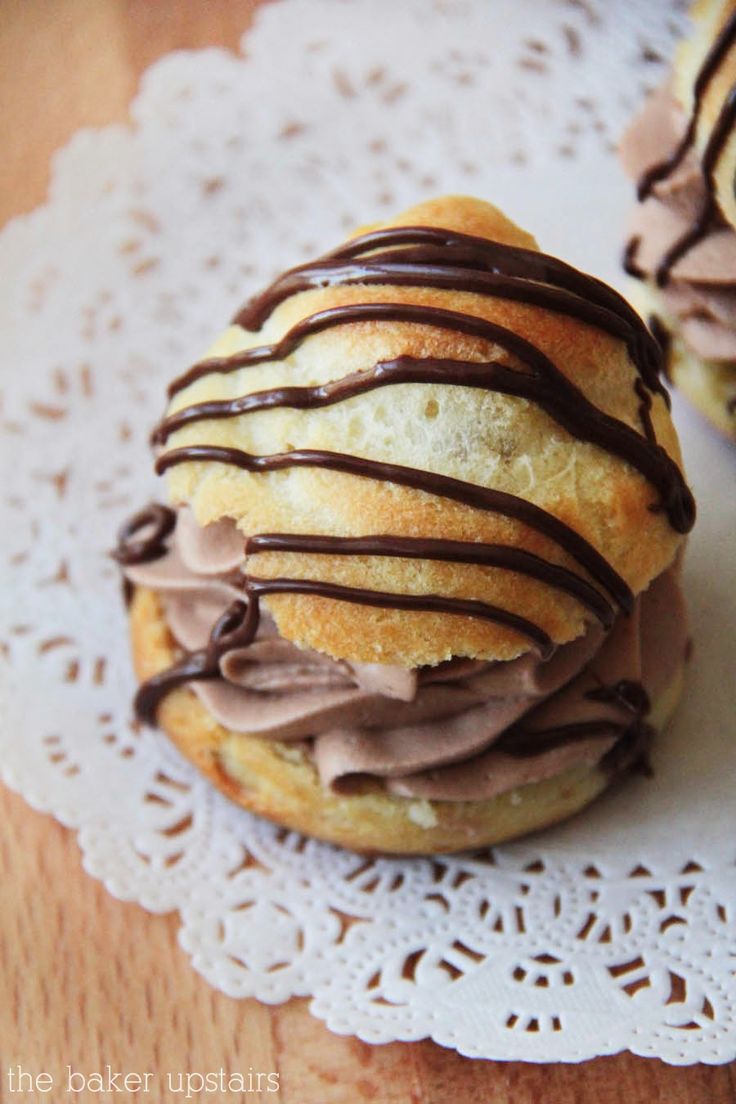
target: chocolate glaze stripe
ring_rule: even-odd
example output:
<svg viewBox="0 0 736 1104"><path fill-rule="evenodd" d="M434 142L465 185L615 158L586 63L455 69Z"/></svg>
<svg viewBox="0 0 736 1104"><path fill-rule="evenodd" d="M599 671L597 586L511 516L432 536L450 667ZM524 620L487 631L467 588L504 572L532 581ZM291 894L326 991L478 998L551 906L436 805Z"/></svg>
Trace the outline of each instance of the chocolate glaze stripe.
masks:
<svg viewBox="0 0 736 1104"><path fill-rule="evenodd" d="M565 744L600 736L613 736L619 738L625 735L637 721L616 722L607 718L557 726L552 728L532 731L519 728L510 728L498 738L492 747L512 756L527 757L543 753Z"/></svg>
<svg viewBox="0 0 736 1104"><path fill-rule="evenodd" d="M642 683L634 680L623 679L614 684L604 684L586 693L585 697L589 700L615 703L622 706L635 716L643 716L650 712L651 702L648 694Z"/></svg>
<svg viewBox="0 0 736 1104"><path fill-rule="evenodd" d="M179 687L189 682L219 678L219 668L211 663L205 650L188 653L180 662L163 670L142 683L137 690L133 703L135 714L139 721L152 727L156 725L158 708L165 697Z"/></svg>
<svg viewBox="0 0 736 1104"><path fill-rule="evenodd" d="M663 287L669 279L672 268L681 258L705 237L721 217L716 197L715 170L736 122L736 87L734 85L723 105L704 151L701 166L707 187L706 197L699 213L691 226L665 253L656 271L655 278L657 285Z"/></svg>
<svg viewBox="0 0 736 1104"><path fill-rule="evenodd" d="M435 612L466 616L490 621L510 628L535 644L542 660L549 659L555 650L555 645L547 633L534 623L512 612L476 599L466 599L437 595L411 595L336 584L317 580L286 578L260 578L248 574L245 578L245 590L250 597L263 595L284 594L306 594L373 607L422 612Z"/></svg>
<svg viewBox="0 0 736 1104"><path fill-rule="evenodd" d="M471 235L439 228L416 226L377 230L361 236L332 251L329 256L335 259L350 258L385 244L392 246L427 244L452 249L456 263L466 257L477 265L479 257L487 268L500 274L512 275L563 289L616 315L631 327L632 335L651 356L656 372L657 353L650 346L639 316L624 297L607 283L579 270L557 258L539 251L497 242ZM443 257L435 251L434 255L440 264ZM404 250L400 255L406 257L408 252Z"/></svg>
<svg viewBox="0 0 736 1104"><path fill-rule="evenodd" d="M639 409L639 417L644 429L645 435L652 444L656 444L656 435L650 413L652 404L651 395L644 385L640 378L635 381L635 390L637 395L640 400Z"/></svg>
<svg viewBox="0 0 736 1104"><path fill-rule="evenodd" d="M638 731L643 725L643 718L649 713L651 705L648 693L641 682L625 679L613 685L603 685L588 692L583 696L588 700L617 704L629 713L630 717L617 721L610 718L596 719L539 729L529 728L529 720L533 721L533 714L502 733L494 746L508 754L519 756L527 756L550 750L563 744L596 736L612 735L620 739L626 736L639 738L642 734Z"/></svg>
<svg viewBox="0 0 736 1104"><path fill-rule="evenodd" d="M220 677L220 669L211 666L205 651L193 651L178 663L163 670L140 684L132 705L139 721L155 726L160 703L173 691L187 682L197 682L202 679L215 679Z"/></svg>
<svg viewBox="0 0 736 1104"><path fill-rule="evenodd" d="M507 545L429 538L412 538L383 535L364 537L340 537L294 534L259 534L246 539L245 556L272 551L349 556L375 556L418 559L488 566L524 574L571 595L593 612L606 629L613 624L614 610L601 594L583 578L561 566L553 564L529 552Z"/></svg>
<svg viewBox="0 0 736 1104"><path fill-rule="evenodd" d="M606 719L598 719L557 726L546 729L530 730L515 726L508 729L494 742L494 748L508 754L524 757L551 750L561 744L599 736L622 735L629 727L630 721L620 723Z"/></svg>
<svg viewBox="0 0 736 1104"><path fill-rule="evenodd" d="M635 720L598 763L598 769L611 779L627 771L639 773L648 778L653 777L654 772L647 752L657 731L651 725L642 720Z"/></svg>
<svg viewBox="0 0 736 1104"><path fill-rule="evenodd" d="M585 309L576 299L586 301L615 315L631 327L632 335L640 338L644 347L650 349L640 318L624 297L602 281L578 270L555 257L541 252L437 227L413 226L388 228L367 233L329 252L314 262L288 270L267 289L253 299L235 316L234 323L250 328L249 321L257 322L265 309L270 314L277 304L274 295L281 301L281 281L291 281L305 270L343 260L351 260L367 252L369 263L394 259L431 261L441 267L446 264L449 255L457 267L473 268L490 273L518 278L572 293L573 298L566 301L577 312ZM431 247L421 251L402 248L407 246ZM650 350L656 363L656 350ZM382 246L390 247L381 251Z"/></svg>
<svg viewBox="0 0 736 1104"><path fill-rule="evenodd" d="M637 746L644 737L651 737L652 729L636 717L631 723L618 725L608 720L591 721L576 725L567 725L533 732L515 728L509 729L495 742L494 747L505 754L521 758L538 755L569 743L592 737L609 735L617 737L617 742L601 762L601 769L610 769L612 774L629 765L630 757L620 764L616 761L620 758L619 743L627 738ZM155 675L139 687L134 703L135 712L140 721L151 726L156 725L158 708L165 697L175 689L188 683L219 677L219 668L206 649L191 654L175 665Z"/></svg>
<svg viewBox="0 0 736 1104"><path fill-rule="evenodd" d="M701 159L701 169L706 187L706 196L701 209L690 227L664 254L655 272L655 282L660 287L665 286L676 263L708 234L721 218L716 196L715 169L736 122L736 86L734 86L724 102ZM670 156L651 167L640 177L637 188L638 199L642 202L649 196L657 183L669 177L678 167L694 144L705 94L713 77L736 42L736 11L726 22L711 46L696 77L693 89L693 106L685 132ZM642 276L634 262L639 240L634 238L628 243L623 266L634 276Z"/></svg>
<svg viewBox="0 0 736 1104"><path fill-rule="evenodd" d="M580 298L589 300L630 322L634 330L639 328L640 320L625 298L605 283L548 254L542 252L438 227L420 226L402 226L376 230L357 237L323 255L315 261L288 270L280 276L262 293L252 299L235 317L235 323L250 328L249 322L267 318L277 304L274 294L280 294L282 281L320 264L353 259L368 252L371 261L384 261L396 256L426 262L429 258L442 265L450 250L457 265L535 281L569 291ZM408 246L425 247L422 251L403 248Z"/></svg>
<svg viewBox="0 0 736 1104"><path fill-rule="evenodd" d="M292 295L314 288L358 284L381 284L463 291L515 300L573 317L624 341L637 368L651 389L659 390L659 351L633 309L609 287L547 255L435 228L417 227L386 230L359 239L317 261L287 271L261 294L250 301L233 320L252 332L260 328L276 307ZM398 243L396 249L370 254L363 262L352 259L360 251L373 249L376 240ZM403 248L411 237L435 243L433 247L414 249Z"/></svg>
<svg viewBox="0 0 736 1104"><path fill-rule="evenodd" d="M705 93L711 80L717 71L736 40L736 12L734 12L725 24L710 48L696 77L693 88L693 106L686 130L673 152L664 160L651 167L640 178L637 188L638 197L641 202L650 194L655 184L668 177L676 170L694 143Z"/></svg>
<svg viewBox="0 0 736 1104"><path fill-rule="evenodd" d="M174 511L160 503L152 503L136 513L121 526L118 532L118 545L111 555L120 564L126 566L150 562L165 555L167 550L164 542L176 525L176 515ZM137 534L148 529L152 530L144 537L138 537Z"/></svg>
<svg viewBox="0 0 736 1104"><path fill-rule="evenodd" d="M219 660L230 649L251 644L257 633L260 616L257 600L252 602L237 600L231 604L214 625L206 648L186 654L180 662L161 671L141 684L134 699L134 709L138 719L154 727L159 706L164 698L176 688L192 681L220 678Z"/></svg>
<svg viewBox="0 0 736 1104"><path fill-rule="evenodd" d="M413 304L379 303L357 303L327 309L306 317L289 330L277 343L244 350L228 357L207 359L196 365L169 387L169 395L173 396L196 380L210 374L227 374L244 367L271 361L283 360L310 336L336 326L373 321L389 321L408 322L467 335L495 343L495 334L491 332L494 325L479 317L455 311Z"/></svg>
<svg viewBox="0 0 736 1104"><path fill-rule="evenodd" d="M636 261L637 254L641 244L641 235L635 235L630 238L625 247L624 254L622 260L622 266L627 274L642 281L646 276L645 272Z"/></svg>
<svg viewBox="0 0 736 1104"><path fill-rule="evenodd" d="M477 485L437 473L330 451L314 450L296 450L282 454L256 455L232 448L202 445L192 445L169 451L158 458L155 466L158 475L179 463L207 461L225 463L250 472L267 472L296 467L321 467L362 477L391 482L462 503L471 507L500 514L518 520L553 540L568 553L614 598L621 608L629 612L633 605L633 595L625 581L587 540L556 517L525 499L506 492Z"/></svg>
<svg viewBox="0 0 736 1104"><path fill-rule="evenodd" d="M670 332L664 324L659 316L653 313L648 316L648 324L653 336L662 350L663 362L663 376L671 385L671 369L672 337ZM668 406L671 405L668 398Z"/></svg>
<svg viewBox="0 0 736 1104"><path fill-rule="evenodd" d="M445 312L419 306L388 303L367 303L329 308L306 317L296 324L276 343L242 350L229 356L208 358L199 362L171 383L167 394L172 397L195 381L210 374L227 374L245 367L267 362L285 359L309 337L334 327L354 322L387 320L394 321L411 321L446 328L448 323L439 319L439 315L450 315L455 312ZM456 319L468 322L468 327L472 322L472 317L459 314ZM468 328L463 332L472 333L476 332ZM452 328L459 328L460 322Z"/></svg>
<svg viewBox="0 0 736 1104"><path fill-rule="evenodd" d="M644 423L647 436L643 437L623 422L601 411L535 346L503 327L485 323L488 336L523 361L532 371L521 371L496 362L475 362L428 358L420 360L407 356L377 364L374 368L314 387L287 387L252 393L235 399L204 402L183 409L161 422L153 433L154 444L164 444L171 433L195 422L241 416L261 410L283 407L298 409L319 409L390 384L413 383L463 386L513 395L535 403L576 438L587 441L631 464L657 489L672 526L679 532L688 532L694 520L694 502L679 468L656 442L650 417Z"/></svg>
<svg viewBox="0 0 736 1104"><path fill-rule="evenodd" d="M278 342L242 350L228 356L208 358L199 362L171 383L167 391L170 398L199 379L211 374L227 374L245 367L285 359L309 337L337 326L366 321L406 321L488 339L484 329L486 320L467 313L408 303L368 303L349 304L325 309L308 316L296 323ZM663 391L658 380L660 353L657 347L652 348L652 339L636 315L636 322L631 323L632 332L627 339L627 347L636 349L638 355L632 358L642 377L653 390ZM634 311L625 304L632 316Z"/></svg>
<svg viewBox="0 0 736 1104"><path fill-rule="evenodd" d="M541 252L468 235L429 227L409 227L375 231L333 251L315 263L353 260L364 255L367 263L381 265L393 262L422 266L445 266L449 260L456 267L526 280L568 293L614 315L631 327L635 334L641 336L640 319L628 302L610 286L554 257Z"/></svg>
<svg viewBox="0 0 736 1104"><path fill-rule="evenodd" d="M501 328L485 319L459 312L411 304L367 303L330 308L307 317L294 326L276 343L244 350L227 357L212 358L199 362L170 385L168 393L170 398L197 380L211 374L227 374L245 367L286 358L308 337L335 326L368 321L406 321L465 334L495 343ZM656 388L669 404L669 397L656 375Z"/></svg>

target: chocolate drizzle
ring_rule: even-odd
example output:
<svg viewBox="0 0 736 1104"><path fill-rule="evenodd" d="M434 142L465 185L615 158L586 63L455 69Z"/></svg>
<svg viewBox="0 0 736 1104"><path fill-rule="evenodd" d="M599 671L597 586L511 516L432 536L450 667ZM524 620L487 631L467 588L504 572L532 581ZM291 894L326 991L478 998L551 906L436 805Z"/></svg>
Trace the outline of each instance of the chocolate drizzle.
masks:
<svg viewBox="0 0 736 1104"><path fill-rule="evenodd" d="M260 327L279 304L292 295L313 288L350 284L371 284L444 288L515 300L578 319L624 341L634 364L650 388L661 392L659 351L631 306L614 289L548 255L427 226L377 231L360 237L311 264L290 270L244 307L233 322L253 331ZM471 315L400 303L364 303L329 308L301 320L276 343L244 350L229 357L210 358L198 363L171 384L170 397L209 373L228 373L248 366L286 358L308 337L338 325L362 321L409 321L483 337L483 319ZM361 265L354 258L363 251L369 255ZM392 248L371 253L379 245Z"/></svg>
<svg viewBox="0 0 736 1104"><path fill-rule="evenodd" d="M648 316L647 323L652 334L662 351L662 373L665 380L671 385L672 381L670 362L672 350L672 335L661 319L657 314L653 313ZM668 409L671 409L671 399L668 391L666 400Z"/></svg>
<svg viewBox="0 0 736 1104"><path fill-rule="evenodd" d="M715 170L736 121L736 85L726 98L709 138L701 159L701 169L706 188L706 195L702 206L691 226L665 253L656 269L655 280L659 287L665 286L676 263L722 221L716 197ZM686 129L676 147L666 159L650 167L640 178L637 188L638 199L642 202L649 196L657 183L671 176L694 145L705 94L713 78L736 40L736 11L724 25L708 52L698 73L693 86L693 105ZM635 276L640 276L640 271L632 271L638 240L632 238L626 249L624 267Z"/></svg>
<svg viewBox="0 0 736 1104"><path fill-rule="evenodd" d="M587 692L584 696L590 700L621 705L631 716L630 720L597 719L536 730L523 721L511 727L499 737L494 746L508 754L521 757L540 754L567 743L598 736L614 735L618 737L617 742L604 759L611 757L604 769L611 769L616 772L632 762L630 751L653 731L643 720L650 710L649 696L641 683L631 680L622 680L611 686L604 685Z"/></svg>
<svg viewBox="0 0 736 1104"><path fill-rule="evenodd" d="M650 413L652 404L651 394L646 388L640 378L635 381L635 391L640 400L639 409L639 417L646 436L649 441L656 443L656 436Z"/></svg>
<svg viewBox="0 0 736 1104"><path fill-rule="evenodd" d="M624 679L611 686L603 685L587 692L586 696L589 700L616 703L621 705L636 716L642 717L649 713L651 706L649 696L641 683L635 681Z"/></svg>
<svg viewBox="0 0 736 1104"><path fill-rule="evenodd" d="M635 234L626 244L622 261L622 266L627 274L637 279L644 279L646 274L645 272L636 261L636 257L641 243L641 237Z"/></svg>
<svg viewBox="0 0 736 1104"><path fill-rule="evenodd" d="M233 322L251 331L259 329L279 304L293 295L314 288L355 284L437 288L513 300L571 317L599 329L624 342L638 371L653 390L659 390L659 353L638 316L624 298L606 284L546 254L444 229L420 226L391 228L368 233L329 253L317 261L287 271L238 313ZM392 309L402 312L402 306L397 303Z"/></svg>
<svg viewBox="0 0 736 1104"><path fill-rule="evenodd" d="M657 342L665 355L669 352L671 345L671 334L657 314L652 313L648 317L647 321L651 332Z"/></svg>
<svg viewBox="0 0 736 1104"><path fill-rule="evenodd" d="M639 773L650 779L654 773L649 758L649 748L656 732L654 727L641 718L635 718L629 726L619 736L616 742L599 762L599 769L611 778L628 771Z"/></svg>
<svg viewBox="0 0 736 1104"><path fill-rule="evenodd" d="M625 582L598 551L579 534L553 515L520 497L432 472L344 454L319 450L294 450L287 453L258 456L237 449L215 446L187 446L164 454L156 462L156 470L159 475L169 468L183 462L209 460L233 465L251 472L267 472L292 467L320 467L407 486L518 520L552 539L579 562L615 599L622 609L631 610L634 596Z"/></svg>
<svg viewBox="0 0 736 1104"><path fill-rule="evenodd" d="M141 684L134 700L134 709L139 720L151 726L156 724L158 708L165 697L178 687L190 682L218 678L220 658L228 651L251 643L257 633L259 613L258 605L241 600L235 600L214 625L206 648L189 653L178 663L160 672Z"/></svg>
<svg viewBox="0 0 736 1104"><path fill-rule="evenodd" d="M619 735L623 736L630 726L620 725L613 721L605 719L599 719L556 726L548 729L532 730L517 726L510 727L493 744L494 748L507 754L519 757L535 756L554 749L568 743L600 736Z"/></svg>
<svg viewBox="0 0 736 1104"><path fill-rule="evenodd" d="M285 387L252 393L232 400L210 401L189 406L163 420L153 433L154 444L164 444L172 433L187 425L202 421L230 418L273 408L318 409L385 386L404 383L445 384L481 389L524 398L542 407L555 421L580 440L588 441L631 463L657 488L674 529L685 533L691 526L692 499L678 467L656 441L651 419L646 421L647 440L621 421L599 410L537 347L503 327L479 319L465 328L506 349L527 367L525 371L492 361L480 362L405 356L376 364L374 368L314 387ZM426 312L451 318L455 313L425 308ZM647 391L640 376L636 381L639 398Z"/></svg>
<svg viewBox="0 0 736 1104"><path fill-rule="evenodd" d="M258 330L282 301L310 288L356 284L443 288L514 300L573 317L625 342L635 364L650 386L657 389L658 355L635 312L619 294L603 283L546 254L440 228L418 226L378 230L356 238L317 261L287 271L262 293L254 298L235 316L234 323L252 331Z"/></svg>
<svg viewBox="0 0 736 1104"><path fill-rule="evenodd" d="M246 556L269 551L300 552L314 554L362 555L419 559L481 565L525 574L573 596L590 609L607 630L613 623L614 609L598 590L581 577L561 566L553 564L536 555L511 546L468 541L457 541L427 538L411 538L382 535L368 537L346 538L292 534L259 534L246 540Z"/></svg>
<svg viewBox="0 0 736 1104"><path fill-rule="evenodd" d="M160 503L152 503L139 511L124 523L118 531L118 545L111 555L121 565L128 566L150 562L159 558L166 554L166 539L174 529L176 522L176 515L174 511ZM139 534L147 529L151 531L141 538Z"/></svg>
<svg viewBox="0 0 736 1104"><path fill-rule="evenodd" d="M538 403L563 425L577 414L577 423L589 418L605 418L538 348L506 327L466 313L427 306L377 303L342 306L311 315L291 329L279 343L243 351L226 358L215 358L201 362L171 386L172 395L204 375L229 372L252 365L285 358L307 337L333 326L375 320L411 322L476 337L505 349L527 366L524 371L493 361L401 357L376 364L373 368L312 388L288 387L253 393L231 400L205 402L186 407L160 422L151 436L155 445L164 444L172 432L196 421L237 416L259 410L285 406L301 409L319 408L390 383L441 383L481 388L520 396ZM643 379L651 366L651 349L641 363ZM579 424L570 431L579 431Z"/></svg>

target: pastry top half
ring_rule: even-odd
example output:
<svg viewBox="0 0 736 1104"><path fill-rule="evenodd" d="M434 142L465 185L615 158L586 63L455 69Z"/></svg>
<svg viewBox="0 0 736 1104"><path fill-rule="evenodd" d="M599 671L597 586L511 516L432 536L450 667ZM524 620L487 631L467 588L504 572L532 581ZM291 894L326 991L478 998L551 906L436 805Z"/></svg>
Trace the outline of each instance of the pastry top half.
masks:
<svg viewBox="0 0 736 1104"><path fill-rule="evenodd" d="M200 526L231 517L245 538L249 579L288 581L262 593L283 638L342 659L417 667L457 656L502 660L576 639L595 620L606 620L668 567L693 520L692 500L682 477L678 442L656 374L658 350L642 323L614 291L539 252L534 240L491 205L465 197L447 197L419 205L387 224L362 231L339 250L288 273L245 307L200 365L174 383L167 417L157 429L158 471L166 471L171 502L190 506ZM326 538L316 552L302 537Z"/></svg>
<svg viewBox="0 0 736 1104"><path fill-rule="evenodd" d="M711 150L718 145L718 155L713 164L713 179L717 201L723 216L736 229L736 194L733 187L736 167L736 0L697 0L691 10L693 34L679 45L673 71L673 92L688 117L693 118L695 127L694 144L702 159L710 142Z"/></svg>

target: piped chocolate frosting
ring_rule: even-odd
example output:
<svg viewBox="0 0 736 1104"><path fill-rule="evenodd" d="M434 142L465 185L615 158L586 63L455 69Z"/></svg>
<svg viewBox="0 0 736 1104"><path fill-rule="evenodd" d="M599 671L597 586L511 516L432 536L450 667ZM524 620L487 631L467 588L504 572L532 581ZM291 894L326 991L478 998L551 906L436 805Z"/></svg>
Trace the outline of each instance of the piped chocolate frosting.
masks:
<svg viewBox="0 0 736 1104"><path fill-rule="evenodd" d="M665 573L637 602L632 617L620 616L610 632L592 623L584 637L561 647L547 661L528 653L509 663L459 660L411 671L379 665L351 664L299 648L279 636L271 618L260 609L257 618L226 569L237 540L235 525L223 521L198 531L188 510L181 510L165 557L125 569L133 584L156 589L171 632L185 651L180 664L142 688L140 705L154 717L161 696L182 682L192 685L213 718L232 731L307 744L325 784L351 792L364 775L380 778L390 791L454 800L488 795L576 763L605 758L604 769L636 759L649 739L649 694L659 695L683 654L686 636L676 572ZM211 565L222 564L221 574L212 574ZM202 558L201 547L209 547L208 559Z"/></svg>

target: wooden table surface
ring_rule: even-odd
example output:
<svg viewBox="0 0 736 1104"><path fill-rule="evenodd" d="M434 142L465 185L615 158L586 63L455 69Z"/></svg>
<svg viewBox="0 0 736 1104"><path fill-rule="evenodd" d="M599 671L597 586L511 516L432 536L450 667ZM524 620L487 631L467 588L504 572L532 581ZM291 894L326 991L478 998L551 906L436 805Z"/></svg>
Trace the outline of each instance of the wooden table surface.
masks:
<svg viewBox="0 0 736 1104"><path fill-rule="evenodd" d="M210 988L193 970L176 940L177 916L151 916L138 907L116 901L82 871L75 836L0 787L0 1100L182 1100L166 1091L164 1074L219 1070L279 1072L280 1092L203 1094L195 1099L278 1101L291 1104L426 1102L545 1104L667 1102L671 1104L721 1104L736 1100L736 1066L676 1068L624 1054L575 1066L496 1063L464 1059L429 1042L371 1047L353 1039L334 1036L297 1000L276 1008L228 998ZM142 70L169 50L219 44L235 49L259 0L0 0L0 96L3 136L0 170L0 223L44 201L50 156L81 126L124 120ZM127 1073L155 1071L147 1093L66 1092L66 1066L88 1074L106 1065ZM51 1074L55 1091L12 1092L7 1070Z"/></svg>

